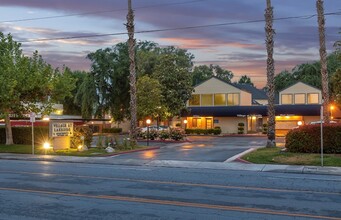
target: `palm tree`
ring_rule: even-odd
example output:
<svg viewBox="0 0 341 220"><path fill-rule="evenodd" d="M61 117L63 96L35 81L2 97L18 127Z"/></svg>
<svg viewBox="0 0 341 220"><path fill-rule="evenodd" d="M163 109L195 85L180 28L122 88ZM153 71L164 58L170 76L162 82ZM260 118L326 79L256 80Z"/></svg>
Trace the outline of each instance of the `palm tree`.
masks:
<svg viewBox="0 0 341 220"><path fill-rule="evenodd" d="M321 69L322 83L322 87L323 109L323 113L324 121L328 123L329 123L330 120L329 115L329 91L328 82L327 61L327 56L325 40L325 28L324 7L324 1L322 0L317 0L316 4L318 17L318 24L320 48L319 52L320 54Z"/></svg>
<svg viewBox="0 0 341 220"><path fill-rule="evenodd" d="M132 5L131 0L128 0L128 7L127 22L126 26L128 33L128 38L129 36L128 43L129 50L130 68L130 73L129 77L130 85L130 110L131 114L130 125L130 143L134 146L136 145L137 131L136 127L137 123L137 119L136 88L136 78L135 57L135 45L136 43L134 37L134 13L132 9Z"/></svg>
<svg viewBox="0 0 341 220"><path fill-rule="evenodd" d="M271 5L271 0L267 0L267 6L265 12L265 17L266 23L265 27L266 35L266 41L267 57L268 55L267 62L267 81L268 109L268 132L267 137L268 135L267 147L274 147L276 146L275 137L275 110L274 106L275 98L274 72L274 63L273 54L274 42L273 38L275 33L273 27L273 8Z"/></svg>

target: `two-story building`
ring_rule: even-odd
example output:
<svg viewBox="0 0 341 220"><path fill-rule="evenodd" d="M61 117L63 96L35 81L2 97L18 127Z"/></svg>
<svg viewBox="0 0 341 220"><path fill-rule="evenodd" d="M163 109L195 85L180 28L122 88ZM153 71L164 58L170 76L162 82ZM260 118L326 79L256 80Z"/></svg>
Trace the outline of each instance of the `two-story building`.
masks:
<svg viewBox="0 0 341 220"><path fill-rule="evenodd" d="M197 128L208 129L218 126L222 129L222 133L238 133L238 123L244 123L244 129L245 133L256 133L262 131L263 125L267 123L267 97L265 92L249 85L228 83L216 77L211 78L196 86L191 98L188 102L188 112L183 114L183 120L187 120L186 128ZM318 89L304 83L299 82L279 92L277 101L275 106L276 118L276 135L280 136L284 135L291 129L299 124L319 120L320 115L321 97L321 91Z"/></svg>

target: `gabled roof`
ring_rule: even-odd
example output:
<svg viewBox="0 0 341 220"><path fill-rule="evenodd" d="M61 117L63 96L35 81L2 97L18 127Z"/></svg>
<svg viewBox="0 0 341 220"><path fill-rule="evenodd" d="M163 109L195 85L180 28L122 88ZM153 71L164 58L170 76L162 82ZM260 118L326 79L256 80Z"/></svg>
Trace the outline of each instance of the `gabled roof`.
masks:
<svg viewBox="0 0 341 220"><path fill-rule="evenodd" d="M252 94L252 98L253 100L258 99L266 99L268 98L265 92L265 91L258 89L255 87L249 84L240 84L234 83L233 85L238 88L242 90L246 91Z"/></svg>
<svg viewBox="0 0 341 220"><path fill-rule="evenodd" d="M300 81L296 82L279 91L277 92L279 93L295 85L299 83L301 83L308 86L321 91L321 89L316 87L304 82Z"/></svg>
<svg viewBox="0 0 341 220"><path fill-rule="evenodd" d="M208 81L212 79L213 78L218 80L222 82L231 86L236 87L234 88L241 89L235 86L235 84L233 84L222 79L218 77L214 76L211 77L207 79L202 82L199 83L194 86L194 88L199 86L199 85L203 84Z"/></svg>

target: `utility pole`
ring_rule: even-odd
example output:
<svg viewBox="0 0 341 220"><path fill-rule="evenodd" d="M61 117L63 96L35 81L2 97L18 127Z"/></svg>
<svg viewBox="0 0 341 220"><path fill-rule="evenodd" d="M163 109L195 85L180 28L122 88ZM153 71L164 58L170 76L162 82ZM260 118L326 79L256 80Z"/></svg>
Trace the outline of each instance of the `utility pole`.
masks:
<svg viewBox="0 0 341 220"><path fill-rule="evenodd" d="M130 141L131 145L137 145L136 139L137 137L137 132L136 128L137 124L137 112L136 93L136 78L135 57L135 45L136 43L134 37L134 13L132 9L132 5L131 0L128 0L128 7L127 22L126 26L128 34L128 47L129 51L130 67L130 73L129 77L130 85L130 111L131 115L130 124Z"/></svg>

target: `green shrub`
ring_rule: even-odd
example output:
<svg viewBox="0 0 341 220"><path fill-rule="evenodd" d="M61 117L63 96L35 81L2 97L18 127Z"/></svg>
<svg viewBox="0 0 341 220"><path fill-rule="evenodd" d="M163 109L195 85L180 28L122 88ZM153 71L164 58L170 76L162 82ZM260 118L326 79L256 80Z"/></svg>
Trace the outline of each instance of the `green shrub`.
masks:
<svg viewBox="0 0 341 220"><path fill-rule="evenodd" d="M245 127L244 123L240 122L239 124L238 122L238 134L244 134L244 125Z"/></svg>
<svg viewBox="0 0 341 220"><path fill-rule="evenodd" d="M159 132L158 137L162 140L169 139L170 137L170 132L165 130L163 130Z"/></svg>
<svg viewBox="0 0 341 220"><path fill-rule="evenodd" d="M74 128L73 137L71 137L71 148L77 148L78 146L83 144L83 140L81 138L83 135L84 139L84 145L87 145L85 146L90 147L92 141L93 135L91 128L88 126L75 126Z"/></svg>
<svg viewBox="0 0 341 220"><path fill-rule="evenodd" d="M262 130L262 134L267 134L268 129L268 125L265 123L264 125L263 123Z"/></svg>
<svg viewBox="0 0 341 220"><path fill-rule="evenodd" d="M221 134L221 129L220 127L216 127L213 129L185 129L185 133L188 134L195 134L199 135L204 134L204 135L211 134L217 135Z"/></svg>
<svg viewBox="0 0 341 220"><path fill-rule="evenodd" d="M177 129L171 129L170 132L170 137L171 139L176 141L183 140L185 136L185 133L183 129L175 128Z"/></svg>
<svg viewBox="0 0 341 220"><path fill-rule="evenodd" d="M286 147L290 152L313 153L319 153L320 151L321 136L320 133L320 125L305 125L293 130L289 131L286 137ZM323 137L324 153L341 153L341 145L340 141L341 139L341 124L323 124Z"/></svg>
<svg viewBox="0 0 341 220"><path fill-rule="evenodd" d="M216 135L222 134L220 133L222 132L220 127L215 127L213 131L213 134Z"/></svg>
<svg viewBox="0 0 341 220"><path fill-rule="evenodd" d="M12 127L12 131L13 139L14 144L19 144L28 145L32 144L32 128L30 127ZM49 127L40 127L36 126L38 127L34 127L34 140L35 144L41 144L47 140L49 139ZM0 144L5 144L6 142L6 138L5 127L0 127Z"/></svg>
<svg viewBox="0 0 341 220"><path fill-rule="evenodd" d="M115 127L111 128L104 128L102 129L102 133L121 133L122 132L122 128L118 128Z"/></svg>

